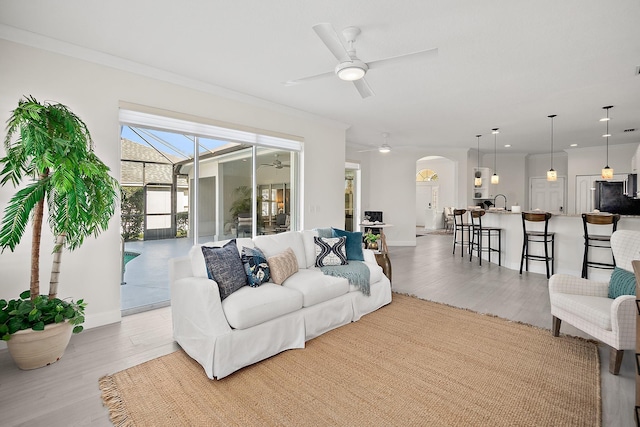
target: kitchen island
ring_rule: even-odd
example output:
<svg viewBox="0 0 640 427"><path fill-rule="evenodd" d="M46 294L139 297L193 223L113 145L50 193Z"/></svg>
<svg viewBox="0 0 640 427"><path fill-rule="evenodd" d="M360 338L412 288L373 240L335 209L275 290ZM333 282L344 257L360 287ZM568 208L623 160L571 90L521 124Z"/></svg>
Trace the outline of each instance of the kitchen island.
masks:
<svg viewBox="0 0 640 427"><path fill-rule="evenodd" d="M555 273L563 273L581 277L584 248L583 225L581 215L554 214L549 221L549 232L555 232L555 252L554 269ZM502 266L519 271L522 251L523 239L522 214L502 210L487 210L482 222L483 227L499 227L503 229L502 236ZM628 229L640 231L640 216L634 215L622 215L617 226L618 230ZM611 261L610 250L603 249L595 250L591 249L589 255L591 260L609 262ZM589 268L589 279L608 281L612 270ZM529 272L546 274L545 262L529 262ZM543 254L543 244L534 244L529 247L530 253ZM534 225L539 225L542 232L544 223ZM485 252L482 259L488 259ZM497 247L497 242L491 246ZM498 263L494 256L494 263ZM532 223L527 226L531 228Z"/></svg>

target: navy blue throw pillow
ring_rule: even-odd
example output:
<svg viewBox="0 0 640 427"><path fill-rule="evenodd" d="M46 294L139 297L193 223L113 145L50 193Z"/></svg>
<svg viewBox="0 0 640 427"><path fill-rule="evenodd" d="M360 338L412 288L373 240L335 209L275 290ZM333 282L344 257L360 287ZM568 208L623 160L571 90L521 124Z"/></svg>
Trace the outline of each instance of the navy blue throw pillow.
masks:
<svg viewBox="0 0 640 427"><path fill-rule="evenodd" d="M243 247L241 258L243 263L249 286L256 287L266 282L270 279L270 270L265 254L258 248L251 248Z"/></svg>
<svg viewBox="0 0 640 427"><path fill-rule="evenodd" d="M218 283L221 301L222 300L234 292L247 284L247 277L240 257L238 251L235 239L233 239L222 247L208 247L204 246L201 248L205 259L208 277Z"/></svg>

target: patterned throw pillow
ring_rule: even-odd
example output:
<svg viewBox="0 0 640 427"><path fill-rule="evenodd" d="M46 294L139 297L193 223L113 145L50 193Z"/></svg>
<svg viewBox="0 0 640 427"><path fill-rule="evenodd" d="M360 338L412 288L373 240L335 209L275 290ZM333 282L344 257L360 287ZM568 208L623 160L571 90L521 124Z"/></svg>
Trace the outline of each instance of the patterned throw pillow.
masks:
<svg viewBox="0 0 640 427"><path fill-rule="evenodd" d="M332 265L344 265L348 264L346 256L346 237L323 238L314 236L315 249L316 259L315 266L320 267Z"/></svg>
<svg viewBox="0 0 640 427"><path fill-rule="evenodd" d="M608 297L614 299L622 295L636 295L636 282L634 273L630 272L618 267L615 267L610 279L608 293Z"/></svg>
<svg viewBox="0 0 640 427"><path fill-rule="evenodd" d="M223 300L228 296L234 292L247 284L247 279L242 262L239 255L235 239L233 239L222 247L209 247L203 246L202 249L209 279L214 280L218 285L221 300Z"/></svg>
<svg viewBox="0 0 640 427"><path fill-rule="evenodd" d="M272 256L267 259L270 270L271 280L275 283L281 285L286 279L294 274L298 271L298 263L296 255L291 248L287 248L285 251L277 255Z"/></svg>
<svg viewBox="0 0 640 427"><path fill-rule="evenodd" d="M243 247L241 258L243 263L249 286L256 287L268 281L270 277L270 269L265 255L260 249Z"/></svg>
<svg viewBox="0 0 640 427"><path fill-rule="evenodd" d="M346 237L346 250L347 260L351 260L364 261L363 249L362 247L363 237L362 232L351 232L339 229L332 228L333 237Z"/></svg>

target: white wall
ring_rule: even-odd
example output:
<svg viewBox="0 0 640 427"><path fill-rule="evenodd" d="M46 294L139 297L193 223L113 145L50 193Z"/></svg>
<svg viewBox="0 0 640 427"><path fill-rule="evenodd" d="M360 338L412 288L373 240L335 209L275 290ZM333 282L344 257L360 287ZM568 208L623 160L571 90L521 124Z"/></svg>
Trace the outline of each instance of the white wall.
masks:
<svg viewBox="0 0 640 427"><path fill-rule="evenodd" d="M526 205L525 191L527 180L525 172L527 159L525 154L498 154L496 157L496 168L499 178L499 184L489 184L489 198L494 199L498 194L502 194L506 196L508 209L515 204L522 206ZM493 171L494 159L493 155L485 155L482 165L490 166ZM498 207L503 207L504 200L501 196L496 202Z"/></svg>
<svg viewBox="0 0 640 427"><path fill-rule="evenodd" d="M451 160L453 167L453 206L466 206L467 200L470 195L470 187L466 185L471 173L468 164L468 149L453 149L438 147L419 149L398 149L386 154L382 154L376 151L360 153L352 149L347 150L347 160L361 164L362 174L362 210L381 210L384 214L384 221L395 226L385 230L388 244L392 246L415 246L416 203L415 178L416 161L427 156L441 156Z"/></svg>
<svg viewBox="0 0 640 427"><path fill-rule="evenodd" d="M576 175L600 175L602 169L606 164L606 151L605 147L588 147L586 148L577 148L567 149L568 159L568 195L567 202L569 214L575 213ZM632 173L632 159L638 149L638 142L633 144L609 145L609 166L614 169L615 174Z"/></svg>
<svg viewBox="0 0 640 427"><path fill-rule="evenodd" d="M0 81L0 121L4 124L22 96L31 95L40 101L51 100L67 105L86 122L95 141L96 154L111 168L114 177L120 178L120 128L118 118L119 107L124 102L130 110L132 103L166 110L167 114L180 118L201 118L208 121L228 123L264 131L269 134L294 136L304 139L304 150L301 182L304 198L303 202L304 228L343 225L343 198L345 151L345 129L344 125L259 101L252 102L239 96L231 100L205 92L74 58L6 41L0 40L3 71ZM60 297L84 298L88 302L86 328L120 320L120 250L119 217L118 212L111 221L109 229L96 239L90 238L78 251L63 254ZM3 276L0 298L14 298L29 286L29 252L31 235L28 231L15 252L5 251L0 258L0 270ZM52 238L47 231L42 238L41 283L46 290L51 259ZM0 187L0 210L4 208L15 191L11 186Z"/></svg>

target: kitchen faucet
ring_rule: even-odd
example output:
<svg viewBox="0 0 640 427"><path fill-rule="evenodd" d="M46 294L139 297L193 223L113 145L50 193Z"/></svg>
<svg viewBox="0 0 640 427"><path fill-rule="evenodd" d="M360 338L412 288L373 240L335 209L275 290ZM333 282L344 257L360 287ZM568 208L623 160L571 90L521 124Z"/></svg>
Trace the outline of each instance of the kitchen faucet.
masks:
<svg viewBox="0 0 640 427"><path fill-rule="evenodd" d="M496 201L497 197L502 196L504 199L504 209L507 210L507 200L505 195L503 194L499 194L494 197L494 206L498 207L497 206Z"/></svg>

